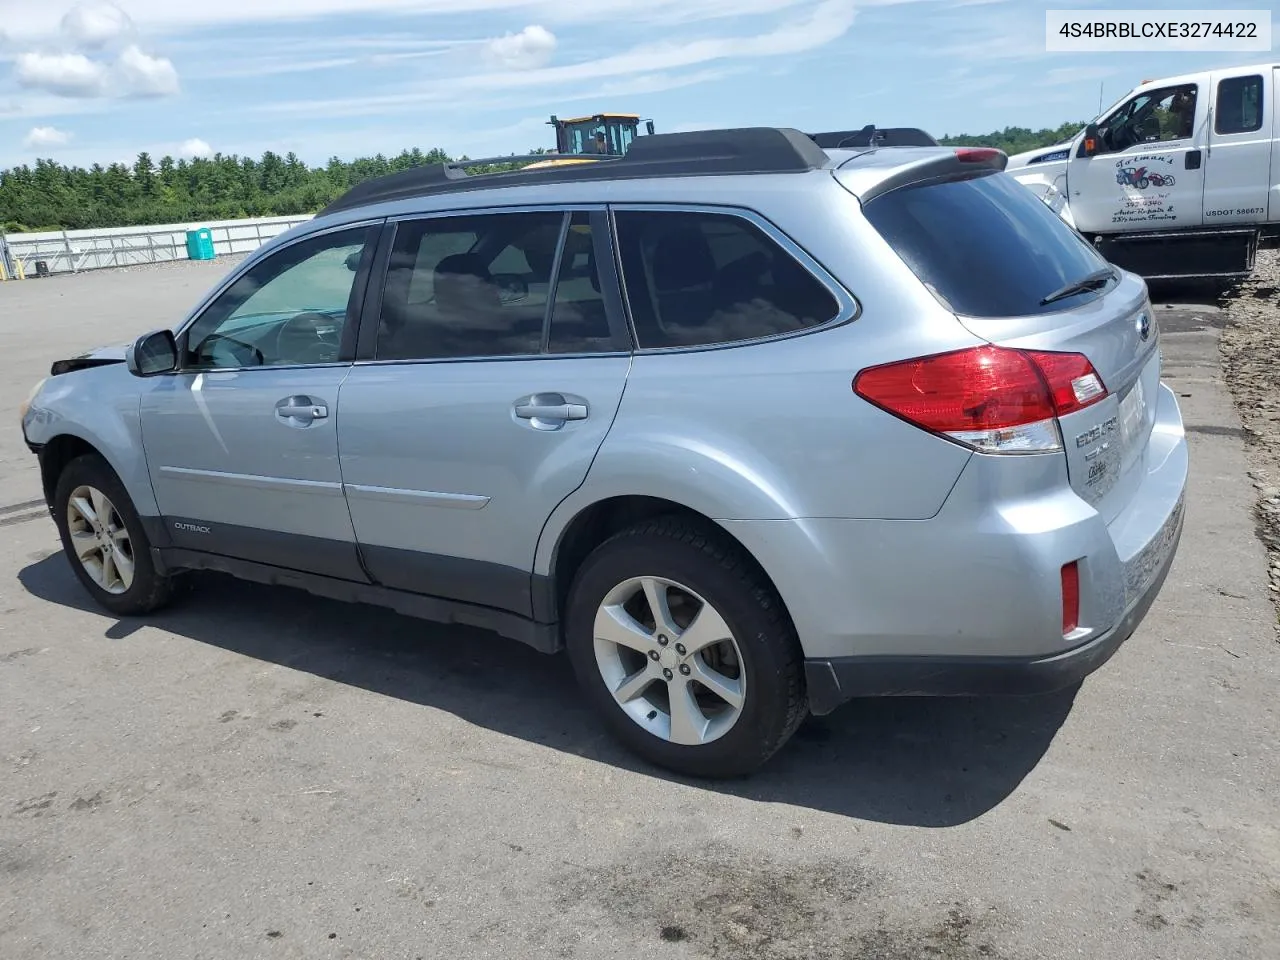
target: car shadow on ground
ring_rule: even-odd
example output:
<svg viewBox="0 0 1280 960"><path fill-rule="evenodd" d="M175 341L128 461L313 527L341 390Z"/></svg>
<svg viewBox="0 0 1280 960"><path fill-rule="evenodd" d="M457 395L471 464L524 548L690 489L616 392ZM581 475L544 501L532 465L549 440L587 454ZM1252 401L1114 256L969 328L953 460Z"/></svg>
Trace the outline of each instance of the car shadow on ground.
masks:
<svg viewBox="0 0 1280 960"><path fill-rule="evenodd" d="M615 744L580 698L566 657L542 655L518 643L465 627L443 627L376 608L324 600L294 589L267 587L212 573L190 575L191 588L173 606L146 619L113 620L89 600L60 552L23 568L18 581L35 598L104 616L107 639L123 640L143 626L154 626L185 638L387 696L449 712L479 726L621 768L762 802L790 804L867 820L904 825L943 827L966 823L1002 802L1037 764L1070 712L1078 687L1036 698L867 700L855 702L824 718L812 718L767 766L750 778L731 782L689 781L650 767Z"/></svg>

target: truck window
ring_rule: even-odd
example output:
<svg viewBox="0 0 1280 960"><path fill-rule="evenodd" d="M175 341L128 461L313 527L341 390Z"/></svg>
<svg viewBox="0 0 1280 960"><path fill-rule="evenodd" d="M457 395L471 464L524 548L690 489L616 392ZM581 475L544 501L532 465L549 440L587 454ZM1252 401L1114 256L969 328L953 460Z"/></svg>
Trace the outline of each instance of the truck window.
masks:
<svg viewBox="0 0 1280 960"><path fill-rule="evenodd" d="M1098 125L1104 153L1119 152L1136 145L1185 139L1193 136L1198 90L1196 83L1144 92L1129 100Z"/></svg>
<svg viewBox="0 0 1280 960"><path fill-rule="evenodd" d="M957 180L944 180L904 186L870 200L863 209L867 219L941 303L957 314L985 318L1037 315L1077 307L1104 294L1106 289L1088 290L1044 304L1044 298L1107 267L1105 260L1031 191L1006 174L989 174Z"/></svg>
<svg viewBox="0 0 1280 960"><path fill-rule="evenodd" d="M1214 133L1221 135L1254 132L1262 127L1263 90L1263 78L1259 75L1227 78L1219 82L1215 115Z"/></svg>

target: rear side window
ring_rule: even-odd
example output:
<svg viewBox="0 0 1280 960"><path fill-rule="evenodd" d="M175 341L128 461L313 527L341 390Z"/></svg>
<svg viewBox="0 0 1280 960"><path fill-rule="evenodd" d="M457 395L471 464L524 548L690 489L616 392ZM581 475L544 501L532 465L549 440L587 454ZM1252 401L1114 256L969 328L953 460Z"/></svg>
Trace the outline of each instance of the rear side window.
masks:
<svg viewBox="0 0 1280 960"><path fill-rule="evenodd" d="M1259 75L1228 78L1219 82L1214 128L1216 134L1223 135L1252 132L1260 129L1262 125L1263 78Z"/></svg>
<svg viewBox="0 0 1280 960"><path fill-rule="evenodd" d="M1107 263L1082 237L1063 222L1033 192L1005 174L990 174L974 178L930 182L898 188L867 202L864 215L932 293L955 313L980 317L1032 315L1071 308L1102 295L1104 288L1088 290L1047 303L1041 302L1069 285L1107 268Z"/></svg>
<svg viewBox="0 0 1280 960"><path fill-rule="evenodd" d="M688 347L738 342L797 331L830 321L840 313L836 298L817 278L755 225L740 216L689 211L621 211L615 216L624 284L640 348Z"/></svg>

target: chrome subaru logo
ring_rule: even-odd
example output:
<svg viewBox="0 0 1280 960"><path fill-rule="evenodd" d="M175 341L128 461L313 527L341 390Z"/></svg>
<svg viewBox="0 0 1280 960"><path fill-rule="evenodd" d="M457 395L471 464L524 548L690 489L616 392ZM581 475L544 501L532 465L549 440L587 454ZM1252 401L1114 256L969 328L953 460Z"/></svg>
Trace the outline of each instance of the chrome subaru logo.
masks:
<svg viewBox="0 0 1280 960"><path fill-rule="evenodd" d="M1144 342L1149 339L1151 332L1151 321L1147 312L1143 311L1137 316L1137 331L1140 338Z"/></svg>

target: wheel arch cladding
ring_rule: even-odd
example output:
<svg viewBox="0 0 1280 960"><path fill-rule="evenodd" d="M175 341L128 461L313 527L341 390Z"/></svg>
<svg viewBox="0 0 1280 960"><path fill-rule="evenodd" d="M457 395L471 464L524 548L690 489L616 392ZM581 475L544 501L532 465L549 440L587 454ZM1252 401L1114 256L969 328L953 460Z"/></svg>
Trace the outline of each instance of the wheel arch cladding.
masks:
<svg viewBox="0 0 1280 960"><path fill-rule="evenodd" d="M53 437L42 446L39 458L43 490L47 504L51 507L59 476L70 462L83 455L95 455L107 464L121 482L133 503L135 511L141 516L159 515L141 453L136 453L139 462L135 470L130 470L111 453L109 446L87 438L79 432L63 432Z"/></svg>
<svg viewBox="0 0 1280 960"><path fill-rule="evenodd" d="M758 574L766 580L778 596L785 611L786 605L774 581L758 560L733 533L706 515L686 505L662 498L636 495L620 495L593 502L583 507L567 521L553 539L544 530L544 537L547 541L547 569L554 590L555 616L563 616L568 595L578 570L592 551L615 534L642 522L662 516L674 517L739 551Z"/></svg>
<svg viewBox="0 0 1280 960"><path fill-rule="evenodd" d="M741 519L790 519L793 507L784 491L738 458L700 443L681 443L655 430L620 440L611 432L593 463L586 482L557 505L543 527L535 551L533 571L536 576L552 579L569 530L601 512L610 516L626 503L634 523L660 509L692 516L725 530L716 520Z"/></svg>

